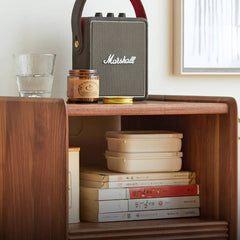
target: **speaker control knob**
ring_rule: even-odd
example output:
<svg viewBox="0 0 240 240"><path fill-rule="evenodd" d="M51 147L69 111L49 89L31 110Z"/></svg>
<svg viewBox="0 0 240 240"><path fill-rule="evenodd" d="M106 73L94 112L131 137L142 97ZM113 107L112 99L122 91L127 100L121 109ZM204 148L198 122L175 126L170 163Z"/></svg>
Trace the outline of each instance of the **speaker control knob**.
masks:
<svg viewBox="0 0 240 240"><path fill-rule="evenodd" d="M126 17L126 13L119 13L118 17L126 18L124 17Z"/></svg>
<svg viewBox="0 0 240 240"><path fill-rule="evenodd" d="M112 17L113 18L114 17L114 13L107 13L107 17Z"/></svg>
<svg viewBox="0 0 240 240"><path fill-rule="evenodd" d="M95 17L103 17L103 14L101 12L97 12L96 14L95 12Z"/></svg>

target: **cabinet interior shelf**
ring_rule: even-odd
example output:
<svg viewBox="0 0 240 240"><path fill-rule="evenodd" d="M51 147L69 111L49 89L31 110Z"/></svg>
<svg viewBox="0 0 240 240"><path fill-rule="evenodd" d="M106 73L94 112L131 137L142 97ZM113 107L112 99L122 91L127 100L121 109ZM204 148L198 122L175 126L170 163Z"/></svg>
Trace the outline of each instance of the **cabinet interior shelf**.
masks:
<svg viewBox="0 0 240 240"><path fill-rule="evenodd" d="M207 239L226 239L228 235L228 223L225 221L217 221L205 219L197 218L185 218L180 220L178 219L153 220L145 221L115 222L111 223L91 223L83 222L69 225L69 233L68 240L75 239L111 239L124 237L125 238L134 236L134 239L162 239L158 237L160 236L166 239L189 239L189 235L193 239L197 239L200 237Z"/></svg>

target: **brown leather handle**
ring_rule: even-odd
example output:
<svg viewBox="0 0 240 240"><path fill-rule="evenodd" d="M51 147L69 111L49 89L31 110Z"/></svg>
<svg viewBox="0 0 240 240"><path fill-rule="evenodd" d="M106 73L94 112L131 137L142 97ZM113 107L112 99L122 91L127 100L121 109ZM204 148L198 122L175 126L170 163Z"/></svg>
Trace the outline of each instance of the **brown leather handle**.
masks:
<svg viewBox="0 0 240 240"><path fill-rule="evenodd" d="M74 6L72 13L72 23L73 43L73 49L76 51L81 52L83 48L82 33L82 29L81 22L82 14L86 1L87 0L76 0ZM147 19L145 11L143 6L141 2L141 0L130 0L132 4L135 11L136 17L142 18L146 18Z"/></svg>

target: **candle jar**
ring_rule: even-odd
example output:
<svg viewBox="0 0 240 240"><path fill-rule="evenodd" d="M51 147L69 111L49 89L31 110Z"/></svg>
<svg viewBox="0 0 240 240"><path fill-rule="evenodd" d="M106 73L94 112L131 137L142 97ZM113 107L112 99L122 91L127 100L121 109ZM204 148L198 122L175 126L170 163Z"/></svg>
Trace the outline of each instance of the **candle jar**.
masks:
<svg viewBox="0 0 240 240"><path fill-rule="evenodd" d="M68 103L94 103L98 102L99 94L99 77L97 74L96 70L86 69L75 69L69 71L68 82L68 88L67 97Z"/></svg>

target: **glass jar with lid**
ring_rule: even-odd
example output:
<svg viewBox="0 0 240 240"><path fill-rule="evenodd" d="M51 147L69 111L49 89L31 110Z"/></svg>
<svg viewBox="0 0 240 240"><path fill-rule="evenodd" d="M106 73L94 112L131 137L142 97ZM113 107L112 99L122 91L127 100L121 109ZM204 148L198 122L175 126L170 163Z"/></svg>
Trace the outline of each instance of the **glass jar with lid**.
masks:
<svg viewBox="0 0 240 240"><path fill-rule="evenodd" d="M99 94L99 77L96 70L88 69L75 69L69 71L68 82L68 86L67 97L68 103L94 103L98 102Z"/></svg>

